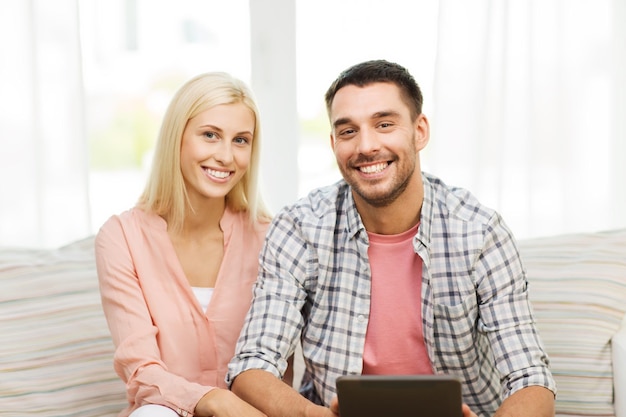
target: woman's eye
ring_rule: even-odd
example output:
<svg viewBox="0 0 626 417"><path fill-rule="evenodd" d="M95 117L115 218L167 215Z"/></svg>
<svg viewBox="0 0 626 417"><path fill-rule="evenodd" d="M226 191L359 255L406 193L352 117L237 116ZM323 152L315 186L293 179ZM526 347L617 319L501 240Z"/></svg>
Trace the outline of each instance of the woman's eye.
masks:
<svg viewBox="0 0 626 417"><path fill-rule="evenodd" d="M208 131L210 132L205 132L203 135L208 139L214 139L218 136L213 132L212 132Z"/></svg>
<svg viewBox="0 0 626 417"><path fill-rule="evenodd" d="M245 144L249 143L249 140L247 138L243 137L238 137L234 139L234 142L238 144Z"/></svg>

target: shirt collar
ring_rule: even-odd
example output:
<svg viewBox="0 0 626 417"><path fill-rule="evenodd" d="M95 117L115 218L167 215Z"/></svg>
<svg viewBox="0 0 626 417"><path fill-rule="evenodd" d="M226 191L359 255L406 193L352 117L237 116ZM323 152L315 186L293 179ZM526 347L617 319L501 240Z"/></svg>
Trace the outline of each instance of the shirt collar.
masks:
<svg viewBox="0 0 626 417"><path fill-rule="evenodd" d="M424 190L424 194L420 217L420 226L416 238L419 242L427 248L430 247L432 226L433 222L435 198L435 191L432 184L427 176L422 172L422 179Z"/></svg>
<svg viewBox="0 0 626 417"><path fill-rule="evenodd" d="M422 177L424 186L424 197L421 210L420 224L417 234L414 239L416 244L419 243L427 248L430 246L431 238L431 229L434 212L435 191L432 184L426 175L422 173ZM351 187L345 181L341 181L342 193L344 195L347 221L346 227L351 239L361 233L363 233L364 238L367 239L367 234L361 218L356 208Z"/></svg>
<svg viewBox="0 0 626 417"><path fill-rule="evenodd" d="M352 192L352 188L343 180L339 183L342 190L339 194L343 194L345 201L344 207L347 221L346 227L348 234L351 239L360 235L367 240L367 234L360 215L358 213Z"/></svg>

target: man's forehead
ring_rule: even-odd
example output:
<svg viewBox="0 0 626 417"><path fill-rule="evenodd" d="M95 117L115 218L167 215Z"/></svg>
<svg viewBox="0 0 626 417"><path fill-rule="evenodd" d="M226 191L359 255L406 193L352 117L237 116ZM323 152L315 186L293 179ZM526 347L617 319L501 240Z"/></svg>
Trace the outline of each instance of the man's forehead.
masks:
<svg viewBox="0 0 626 417"><path fill-rule="evenodd" d="M375 83L364 86L349 85L342 88L337 92L330 108L330 119L332 124L336 125L338 121L345 119L351 119L357 117L376 117L394 114L399 114L406 106L401 98L399 88L391 83Z"/></svg>

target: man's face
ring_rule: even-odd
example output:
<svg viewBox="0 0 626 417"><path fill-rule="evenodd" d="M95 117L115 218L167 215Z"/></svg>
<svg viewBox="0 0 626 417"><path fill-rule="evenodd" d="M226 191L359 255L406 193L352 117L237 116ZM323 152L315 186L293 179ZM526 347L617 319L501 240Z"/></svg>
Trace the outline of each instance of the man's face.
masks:
<svg viewBox="0 0 626 417"><path fill-rule="evenodd" d="M354 198L360 198L366 203L375 207L382 207L393 203L415 180L416 174L421 175L419 167L418 153L428 141L428 122L422 114L415 121L411 120L409 108L402 99L398 87L391 83L374 83L363 87L351 85L342 88L336 93L330 110L331 134L331 142L339 168L346 182L350 184L356 194Z"/></svg>

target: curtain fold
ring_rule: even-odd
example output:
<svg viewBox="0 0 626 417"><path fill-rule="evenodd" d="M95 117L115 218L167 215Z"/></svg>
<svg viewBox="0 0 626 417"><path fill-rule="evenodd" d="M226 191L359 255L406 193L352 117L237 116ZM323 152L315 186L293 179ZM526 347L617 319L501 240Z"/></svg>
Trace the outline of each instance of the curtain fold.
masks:
<svg viewBox="0 0 626 417"><path fill-rule="evenodd" d="M626 189L623 118L624 80L624 48L615 47L616 42L623 46L624 8L618 0L526 1L503 1L487 0L468 2L440 0L437 53L434 87L434 114L431 118L433 135L426 159L430 168L451 182L474 191L483 202L499 210L518 237L626 227L626 213L615 210L616 201L626 201ZM621 21L614 16L621 13Z"/></svg>
<svg viewBox="0 0 626 417"><path fill-rule="evenodd" d="M409 66L425 89L432 138L422 157L423 167L451 183L470 189L486 204L498 210L519 238L553 234L626 227L626 27L626 3L622 0L440 0L435 31L416 31L391 19L381 20L375 7L362 8L359 2L344 1L342 10L333 1L315 6L347 12L358 6L359 19L328 25L332 36L321 37L318 21L311 25L317 47L302 53L313 60L306 84L322 84L316 97L321 97L328 81L348 65L366 58L387 58ZM86 132L79 24L79 0L5 0L0 5L0 246L58 246L93 233L89 200L89 159ZM433 22L433 1L423 0L414 19L416 28ZM266 109L268 119L279 119L285 110L275 105ZM290 194L296 193L291 183L271 185ZM251 14L251 24L267 18L263 13ZM404 32L427 34L410 40L402 36ZM398 11L404 2L389 3L388 7ZM336 17L329 11L320 18L330 21ZM355 50L335 47L343 44L355 45ZM254 79L263 68L252 67ZM358 26L367 17L371 23ZM171 52L164 46L162 57Z"/></svg>
<svg viewBox="0 0 626 417"><path fill-rule="evenodd" d="M612 94L611 110L611 136L610 163L611 169L609 189L613 191L610 207L612 208L611 219L618 224L624 224L626 215L626 24L626 1L620 0L612 0L612 7L611 35L612 43L611 53L612 61L612 81L610 89Z"/></svg>
<svg viewBox="0 0 626 417"><path fill-rule="evenodd" d="M84 117L77 0L36 1L6 0L0 3L0 136L2 145L0 153L0 246L25 246L48 247L61 245L89 235L88 162L87 143L84 131Z"/></svg>

